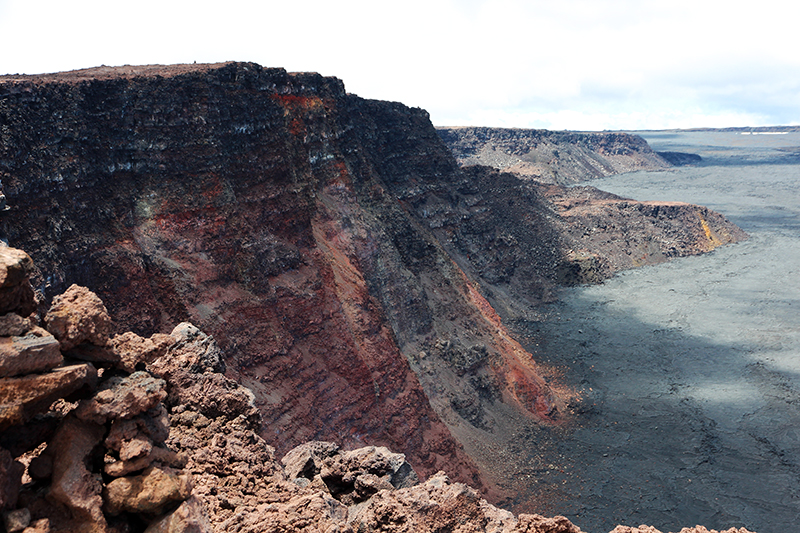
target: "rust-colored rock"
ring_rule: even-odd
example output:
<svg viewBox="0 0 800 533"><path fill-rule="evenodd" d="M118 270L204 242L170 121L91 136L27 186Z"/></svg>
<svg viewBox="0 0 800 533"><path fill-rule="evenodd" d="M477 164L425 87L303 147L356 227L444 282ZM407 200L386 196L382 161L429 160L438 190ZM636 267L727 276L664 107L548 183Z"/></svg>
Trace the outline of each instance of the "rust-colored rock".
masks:
<svg viewBox="0 0 800 533"><path fill-rule="evenodd" d="M313 493L284 479L268 442L282 453L310 440L331 440L350 450L375 444L404 454L424 478L444 468L457 479L485 489L493 502L503 496L491 482L492 464L475 465L479 442L488 450L507 446L495 428L513 423L557 423L567 417L564 392L550 386L541 375L546 371L504 328L501 318L551 299L558 284L603 268L603 257L590 247L564 246L563 234L581 223L530 180L485 169L461 170L422 110L349 96L339 80L240 63L217 65L107 68L49 76L0 77L0 122L10 124L0 144L0 176L19 216L6 235L42 259L35 281L49 301L71 283L83 284L102 296L120 326L144 337L190 320L212 335L215 343L182 325L176 345L151 359L158 349L110 363L130 372L144 366L168 380L166 401L173 423L167 447L190 456L187 463L216 528L253 530L266 525L348 529L341 521L343 505L327 492ZM90 322L85 333L57 334L65 351L89 344L106 346L101 326ZM445 521L479 511L481 499L452 488L467 507L442 498ZM359 481L359 505L395 492L369 471ZM82 403L85 416L105 422L117 416L137 416L116 406L106 412L96 398ZM146 457L147 440L135 436L109 453L115 460L123 450L131 463ZM715 243L719 234L704 214L711 238L699 219L679 237ZM649 225L656 219L647 206L639 214ZM388 515L404 508L387 502ZM87 151L84 138L100 139ZM104 389L98 399L114 403ZM603 151L619 147L600 141ZM513 300L492 296L514 294Z"/></svg>
<svg viewBox="0 0 800 533"><path fill-rule="evenodd" d="M29 331L27 335L21 336L0 337L0 377L16 376L49 370L61 364L63 360L58 341L46 331L37 327Z"/></svg>
<svg viewBox="0 0 800 533"><path fill-rule="evenodd" d="M7 314L0 316L0 337L20 336L24 335L34 327L34 322L29 318L22 317L16 313L7 313Z"/></svg>
<svg viewBox="0 0 800 533"><path fill-rule="evenodd" d="M686 527L682 529L677 533L754 533L744 528L737 528L733 527L722 531L718 531L715 529L707 529L702 526L696 526L694 527ZM651 526L641 526L637 527L625 526L616 526L610 533L661 533L661 531Z"/></svg>
<svg viewBox="0 0 800 533"><path fill-rule="evenodd" d="M113 516L126 512L149 515L160 515L171 505L186 500L191 496L192 488L191 475L184 473L180 473L168 468L149 467L141 475L114 479L106 485L103 495L107 512Z"/></svg>
<svg viewBox="0 0 800 533"><path fill-rule="evenodd" d="M33 289L28 279L33 269L33 261L27 253L18 249L1 246L0 251L0 315L12 312L26 317L35 311L36 303Z"/></svg>
<svg viewBox="0 0 800 533"><path fill-rule="evenodd" d="M213 529L207 517L206 512L202 504L198 498L192 496L181 504L177 509L160 519L152 523L145 531L145 533L212 533Z"/></svg>
<svg viewBox="0 0 800 533"><path fill-rule="evenodd" d="M125 332L110 339L109 346L119 359L118 368L131 373L143 369L142 365L151 362L165 354L169 346L175 343L175 338L169 335L156 333L149 338L144 338L132 332Z"/></svg>
<svg viewBox="0 0 800 533"><path fill-rule="evenodd" d="M110 420L123 419L128 419L155 407L167 397L166 384L163 380L153 377L146 372L137 372L127 377L115 376L103 382L95 395L89 399L82 400L75 413L79 418L101 424Z"/></svg>
<svg viewBox="0 0 800 533"><path fill-rule="evenodd" d="M61 342L61 349L65 351L85 342L101 347L107 344L111 327L111 321L105 306L98 296L86 288L73 284L65 292L54 299L51 307L44 319L48 330Z"/></svg>
<svg viewBox="0 0 800 533"><path fill-rule="evenodd" d="M25 423L35 415L44 412L55 401L83 388L93 389L96 385L97 375L96 369L90 363L58 368L44 374L36 374L12 378L0 378L0 431L14 425Z"/></svg>

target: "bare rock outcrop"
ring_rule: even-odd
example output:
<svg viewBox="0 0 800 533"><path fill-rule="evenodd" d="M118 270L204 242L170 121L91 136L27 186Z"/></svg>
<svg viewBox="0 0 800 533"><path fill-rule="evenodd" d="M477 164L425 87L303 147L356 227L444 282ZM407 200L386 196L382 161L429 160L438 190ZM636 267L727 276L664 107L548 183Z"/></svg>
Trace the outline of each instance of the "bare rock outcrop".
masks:
<svg viewBox="0 0 800 533"><path fill-rule="evenodd" d="M107 344L111 327L111 321L103 302L92 292L86 288L72 284L65 293L55 298L50 309L44 318L47 329L59 340L62 350L66 351L85 342L102 348Z"/></svg>
<svg viewBox="0 0 800 533"><path fill-rule="evenodd" d="M32 532L47 531L113 532L130 530L131 525L163 520L191 496L191 473L182 469L187 459L164 445L169 435L169 418L163 401L167 398L166 381L136 367L167 351L168 346L180 340L166 335L136 343L129 334L108 348L111 321L101 300L85 288L73 285L63 297L56 299L45 320L52 334L40 327L25 298L19 298L0 322L0 374L0 426L3 446L0 450L0 511L6 511L6 530ZM0 261L9 257L17 261L6 270L7 293L25 293L22 289L31 286L26 275L33 268L26 253L0 248ZM196 502L176 515L177 524L199 523ZM88 359L94 363L75 363L75 359Z"/></svg>

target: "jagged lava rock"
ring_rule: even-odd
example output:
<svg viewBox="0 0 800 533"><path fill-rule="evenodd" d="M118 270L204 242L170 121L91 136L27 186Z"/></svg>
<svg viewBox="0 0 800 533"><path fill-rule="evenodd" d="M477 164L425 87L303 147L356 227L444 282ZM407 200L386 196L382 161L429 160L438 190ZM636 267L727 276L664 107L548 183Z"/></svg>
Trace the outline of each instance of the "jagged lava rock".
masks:
<svg viewBox="0 0 800 533"><path fill-rule="evenodd" d="M92 389L96 386L97 376L97 371L90 363L57 368L50 372L43 374L34 374L13 378L0 378L0 430L4 430L11 426L25 423L35 415L44 412L56 400L67 396L84 387Z"/></svg>
<svg viewBox="0 0 800 533"><path fill-rule="evenodd" d="M192 488L191 476L187 474L180 474L168 468L161 468L150 466L141 475L117 478L108 483L103 492L103 498L107 512L113 516L125 512L156 516L160 515L172 504L186 500L191 496Z"/></svg>
<svg viewBox="0 0 800 533"><path fill-rule="evenodd" d="M61 364L63 360L58 341L44 329L36 327L28 331L26 336L0 336L0 377L16 376L49 370Z"/></svg>
<svg viewBox="0 0 800 533"><path fill-rule="evenodd" d="M33 261L27 253L19 249L2 246L0 250L0 314L14 312L25 317L31 314L36 308L36 304L33 289L29 281L29 277L33 269Z"/></svg>
<svg viewBox="0 0 800 533"><path fill-rule="evenodd" d="M146 372L140 371L125 377L115 376L104 381L95 395L91 398L82 400L75 412L76 416L83 420L92 421L99 424L103 424L110 420L121 419L128 419L157 406L167 396L165 380L155 378Z"/></svg>
<svg viewBox="0 0 800 533"><path fill-rule="evenodd" d="M126 332L110 338L109 345L113 353L119 358L119 363L115 366L130 373L141 370L140 365L148 363L164 355L168 347L174 343L175 339L169 335L156 333L148 338L144 338L132 332Z"/></svg>
<svg viewBox="0 0 800 533"><path fill-rule="evenodd" d="M111 326L111 321L105 306L98 296L86 288L73 284L62 294L56 297L44 319L47 329L59 340L62 350L68 350L84 342L100 347L107 345Z"/></svg>

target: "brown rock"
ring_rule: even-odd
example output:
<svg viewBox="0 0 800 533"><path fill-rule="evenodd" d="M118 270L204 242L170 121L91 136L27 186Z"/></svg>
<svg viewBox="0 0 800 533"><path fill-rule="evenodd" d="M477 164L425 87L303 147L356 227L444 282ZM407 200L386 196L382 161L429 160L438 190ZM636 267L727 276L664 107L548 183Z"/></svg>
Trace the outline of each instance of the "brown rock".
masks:
<svg viewBox="0 0 800 533"><path fill-rule="evenodd" d="M50 525L50 519L44 518L35 521L28 527L22 533L50 533L51 530Z"/></svg>
<svg viewBox="0 0 800 533"><path fill-rule="evenodd" d="M320 531L325 532L351 533L355 530L347 522L347 508L324 491L297 495L286 501L269 504L262 503L247 509L247 512L237 512L217 525L218 531L236 531L244 533L254 533L267 531L304 532ZM389 531L385 528L377 531Z"/></svg>
<svg viewBox="0 0 800 533"><path fill-rule="evenodd" d="M499 533L581 533L580 529L563 517L547 518L537 515L521 515L517 519L509 512L490 505L473 489L461 483L451 483L445 474L440 472L424 483L410 488L379 492L366 502L351 509L349 523L355 531L431 532L448 530L469 531L493 531Z"/></svg>
<svg viewBox="0 0 800 533"><path fill-rule="evenodd" d="M182 503L176 510L153 523L145 530L145 533L210 533L213 531L202 503L197 497L192 496Z"/></svg>
<svg viewBox="0 0 800 533"><path fill-rule="evenodd" d="M0 430L28 421L36 414L46 411L53 402L70 394L85 386L92 388L96 386L97 373L95 368L90 364L82 364L55 369L45 374L11 378L0 378Z"/></svg>
<svg viewBox="0 0 800 533"><path fill-rule="evenodd" d="M333 443L316 441L301 445L290 451L281 461L284 466L287 478L303 486L308 485L305 480L322 481L321 486L326 487L333 497L348 505L363 501L379 491L412 486L419 483L419 478L402 454L396 454L384 447L370 446L351 451L342 451Z"/></svg>
<svg viewBox="0 0 800 533"><path fill-rule="evenodd" d="M204 333L191 323L185 322L175 327L171 333L174 343L165 355L153 365L154 371L159 372L166 370L179 368L193 373L214 372L224 372L225 368L220 350L214 338Z"/></svg>
<svg viewBox="0 0 800 533"><path fill-rule="evenodd" d="M76 522L76 530L95 531L105 531L106 523L102 510L102 485L100 477L87 469L87 464L91 464L90 458L93 448L101 442L105 430L103 426L78 419L71 415L67 415L48 448L53 450L53 472L50 496L68 508Z"/></svg>
<svg viewBox="0 0 800 533"><path fill-rule="evenodd" d="M121 452L128 441L146 439L156 444L164 443L169 434L169 415L162 404L158 404L153 409L129 419L115 420L104 443L109 449Z"/></svg>
<svg viewBox="0 0 800 533"><path fill-rule="evenodd" d="M79 418L101 424L109 420L128 419L153 408L167 396L165 380L152 377L148 372L137 372L127 377L113 377L104 382L93 398L82 400L75 412Z"/></svg>
<svg viewBox="0 0 800 533"><path fill-rule="evenodd" d="M31 516L30 511L26 508L24 508L4 513L3 517L6 533L17 533L21 532L29 526L31 521Z"/></svg>
<svg viewBox="0 0 800 533"><path fill-rule="evenodd" d="M519 515L517 524L513 531L523 533L581 533L580 529L563 516L550 517L546 517L539 515L523 514Z"/></svg>
<svg viewBox="0 0 800 533"><path fill-rule="evenodd" d="M168 468L149 467L140 476L124 477L118 478L108 483L104 491L104 499L108 513L113 516L126 512L150 515L160 515L171 504L186 500L191 494L192 486L191 475L187 473L178 473Z"/></svg>
<svg viewBox="0 0 800 533"><path fill-rule="evenodd" d="M88 289L77 285L72 285L62 295L54 297L53 304L44 319L48 330L60 341L62 350L68 350L84 342L103 347L107 344L111 327L111 321L104 305L100 298Z"/></svg>
<svg viewBox="0 0 800 533"><path fill-rule="evenodd" d="M0 337L0 377L16 376L49 370L61 364L63 360L59 347L59 342L51 335L41 328L33 328L26 336Z"/></svg>
<svg viewBox="0 0 800 533"><path fill-rule="evenodd" d="M131 373L143 369L138 366L143 363L148 363L164 355L169 347L175 343L175 338L169 335L159 333L152 335L149 339L141 337L132 332L127 332L120 335L117 335L110 340L110 348L119 358L118 368L122 369Z"/></svg>
<svg viewBox="0 0 800 533"><path fill-rule="evenodd" d="M305 478L310 479L319 474L324 465L324 461L332 458L340 453L340 447L335 443L320 441L313 441L299 445L291 450L281 459L281 463L284 467L284 471L288 479Z"/></svg>
<svg viewBox="0 0 800 533"><path fill-rule="evenodd" d="M21 250L5 247L0 247L0 313L5 314L11 312L24 316L28 316L34 312L36 308L34 292L28 278L34 266L32 260L28 254Z"/></svg>
<svg viewBox="0 0 800 533"><path fill-rule="evenodd" d="M34 325L32 321L28 318L24 318L16 313L7 313L7 314L0 316L0 336L21 336L28 332Z"/></svg>
<svg viewBox="0 0 800 533"><path fill-rule="evenodd" d="M16 505L22 478L24 471L24 467L20 462L15 460L7 450L0 448L0 511L13 508Z"/></svg>
<svg viewBox="0 0 800 533"><path fill-rule="evenodd" d="M137 471L143 470L156 462L173 467L182 468L186 465L186 457L166 448L158 447L153 447L146 455L138 457L134 459L114 461L106 464L104 470L107 474L116 477L124 476Z"/></svg>

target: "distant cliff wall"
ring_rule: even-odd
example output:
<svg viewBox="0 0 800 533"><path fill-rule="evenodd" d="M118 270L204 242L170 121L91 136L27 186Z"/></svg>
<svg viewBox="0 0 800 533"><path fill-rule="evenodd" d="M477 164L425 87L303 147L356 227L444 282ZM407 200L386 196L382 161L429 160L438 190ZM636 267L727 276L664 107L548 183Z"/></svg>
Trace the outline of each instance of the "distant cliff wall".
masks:
<svg viewBox="0 0 800 533"><path fill-rule="evenodd" d="M572 184L600 177L638 170L651 170L669 168L671 164L651 149L644 139L636 135L619 132L578 132L480 127L438 128L439 134L462 165L484 165L534 178L545 183Z"/></svg>

